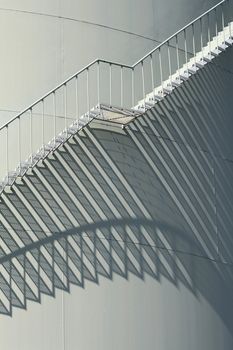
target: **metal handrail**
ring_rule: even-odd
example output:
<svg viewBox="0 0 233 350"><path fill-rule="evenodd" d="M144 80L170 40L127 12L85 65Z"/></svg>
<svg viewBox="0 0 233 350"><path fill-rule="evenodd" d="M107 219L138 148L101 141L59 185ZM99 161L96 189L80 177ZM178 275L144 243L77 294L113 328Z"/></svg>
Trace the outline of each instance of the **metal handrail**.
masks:
<svg viewBox="0 0 233 350"><path fill-rule="evenodd" d="M158 49L174 38L182 32L186 30L187 28L191 26L199 20L205 16L219 6L225 2L227 2L227 0L223 0L221 1L215 5L198 17L190 22L182 28L178 30L175 34L172 34L172 35L157 46L135 63L132 67L134 67L139 64L144 60L150 56L152 54Z"/></svg>
<svg viewBox="0 0 233 350"><path fill-rule="evenodd" d="M226 0L221 0L219 3L212 7L201 15L199 16L195 19L190 22L182 28L158 45L148 53L139 60L137 61L132 65L128 65L117 62L111 61L106 60L97 58L89 64L68 78L51 90L44 95L19 113L7 122L0 127L0 131L6 127L26 112L29 111L36 105L42 101L47 97L66 84L80 74L94 65L99 62L105 63L111 65L117 66L128 69L133 70L138 64L142 63L145 59L149 57L157 50L174 38L193 24L195 23L202 18L219 6L224 3L228 1Z"/></svg>
<svg viewBox="0 0 233 350"><path fill-rule="evenodd" d="M17 177L25 173L29 167L33 167L40 158L47 156L47 152L53 151L68 139L71 134L75 133L100 114L101 107L105 104L105 108L117 111L125 110L123 113L135 116L142 113L147 109L153 107L155 103L163 98L182 82L217 55L233 42L232 37L232 20L231 11L224 12L227 8L225 4L231 6L232 0L221 0L220 2L189 23L158 45L152 50L132 65L128 65L98 58L93 61L55 87L0 127L3 137L2 146L0 150L3 154L2 171L8 174L0 185L0 194L5 186L12 185ZM64 119L65 127L57 133L58 122ZM11 151L11 147L16 145L18 145L18 155ZM112 91L117 88L120 93L113 95ZM183 41L184 50L179 43L180 37ZM18 165L14 171L9 171L14 168L13 163ZM171 46L171 41L175 38L175 44ZM23 129L21 123L26 123ZM116 78L113 86L114 74ZM68 125L70 119L74 121ZM210 15L214 10L214 16Z"/></svg>
<svg viewBox="0 0 233 350"><path fill-rule="evenodd" d="M67 84L67 83L78 75L85 71L88 67L89 68L95 64L99 60L94 60L89 64L76 73L71 76L61 83L51 90L45 94L39 99L37 100L28 107L23 110L16 115L16 116L11 119L6 123L2 126L0 127L0 131L5 127L18 118L23 114L31 109L36 105L42 101L50 95L60 88L65 84Z"/></svg>

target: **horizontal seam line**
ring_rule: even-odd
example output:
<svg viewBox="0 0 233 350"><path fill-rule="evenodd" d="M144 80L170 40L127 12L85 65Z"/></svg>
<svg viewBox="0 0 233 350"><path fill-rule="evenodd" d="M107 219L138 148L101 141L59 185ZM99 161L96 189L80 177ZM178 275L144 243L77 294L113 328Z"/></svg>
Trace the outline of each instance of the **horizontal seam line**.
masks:
<svg viewBox="0 0 233 350"><path fill-rule="evenodd" d="M60 19L64 19L67 20L81 23L85 24L89 24L91 25L100 27L124 33L146 39L157 43L161 43L161 42L153 38L148 37L140 34L124 30L106 25L85 20L76 19L76 18L69 17L58 15L48 14L40 12L31 11L15 9L5 8L0 8L0 11L5 11L22 13L36 15L43 16Z"/></svg>

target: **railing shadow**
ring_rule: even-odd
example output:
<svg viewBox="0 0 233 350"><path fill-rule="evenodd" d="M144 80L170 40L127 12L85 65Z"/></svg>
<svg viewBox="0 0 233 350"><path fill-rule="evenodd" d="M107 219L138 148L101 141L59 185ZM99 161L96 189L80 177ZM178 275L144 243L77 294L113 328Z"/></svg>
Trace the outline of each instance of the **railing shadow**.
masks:
<svg viewBox="0 0 233 350"><path fill-rule="evenodd" d="M233 172L232 167L223 155L229 147L229 139L225 139L226 126L219 129L221 104L224 104L223 113L230 109L221 92L222 86L217 73L220 67L212 65L205 72L204 82L200 72L165 100L123 130L112 123L96 122L79 134L73 137L14 185L11 191L3 193L0 205L0 313L12 316L14 306L26 309L28 299L41 303L41 294L55 296L57 288L69 292L71 283L84 288L86 279L98 284L100 276L113 280L115 273L126 279L132 274L145 281L147 275L162 284L164 277L178 288L182 284L197 298L204 297L221 318L229 330L233 332L232 300L233 280L232 257L232 179L227 175ZM206 83L208 76L211 82L208 93ZM201 119L202 111L206 111L207 120ZM207 103L212 107L208 112L205 107ZM217 82L213 90L213 78ZM226 163L229 170L225 171Z"/></svg>

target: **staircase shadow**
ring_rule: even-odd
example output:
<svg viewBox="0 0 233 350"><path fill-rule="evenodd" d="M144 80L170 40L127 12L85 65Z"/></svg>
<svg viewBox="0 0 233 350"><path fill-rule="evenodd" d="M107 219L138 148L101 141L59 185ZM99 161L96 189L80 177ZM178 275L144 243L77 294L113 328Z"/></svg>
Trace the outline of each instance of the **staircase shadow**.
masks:
<svg viewBox="0 0 233 350"><path fill-rule="evenodd" d="M232 181L221 165L229 147L223 129L219 129L221 101L222 96L219 92L222 88L217 72L219 68L211 65L205 74L211 83L208 95L216 97L217 105L201 93L208 88L199 73L154 108L123 130L113 124L105 126L103 122L96 122L71 139L36 167L21 180L17 180L10 192L4 192L0 204L0 313L11 316L15 306L26 310L28 299L41 303L41 293L55 297L57 288L69 292L71 283L84 289L87 280L98 284L100 276L113 280L114 273L128 280L131 273L141 279L146 279L148 275L159 283L165 278L179 289L183 285L197 298L204 297L218 314L231 332L233 331L232 300L233 273L232 262L233 240L230 233L232 229ZM200 110L206 111L206 102L213 106L208 115L208 120L202 120ZM217 92L213 91L213 69L215 74ZM230 174L232 169L228 163Z"/></svg>

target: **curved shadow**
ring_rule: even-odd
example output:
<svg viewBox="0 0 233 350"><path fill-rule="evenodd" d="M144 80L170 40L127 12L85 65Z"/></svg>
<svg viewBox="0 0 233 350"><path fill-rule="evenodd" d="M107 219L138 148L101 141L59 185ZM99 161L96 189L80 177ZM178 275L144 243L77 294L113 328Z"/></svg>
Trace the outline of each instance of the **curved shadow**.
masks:
<svg viewBox="0 0 233 350"><path fill-rule="evenodd" d="M201 71L145 115L132 123L124 131L114 124L97 121L57 150L14 185L11 192L4 192L0 204L0 312L10 316L14 307L26 308L28 299L40 302L42 293L55 296L56 287L68 291L71 283L83 287L86 279L98 284L99 276L111 279L115 273L127 279L130 272L143 280L146 274L162 283L163 276L178 288L182 284L197 297L202 296L209 302L231 332L233 331L233 317L231 312L233 277L232 259L233 241L231 234L233 225L232 214L232 182L233 166L229 160L232 155L229 149L231 142L228 133L232 126L229 116L232 109L232 102L224 98L225 91L220 79L222 72L219 66L212 65ZM222 117L227 124L219 127Z"/></svg>

